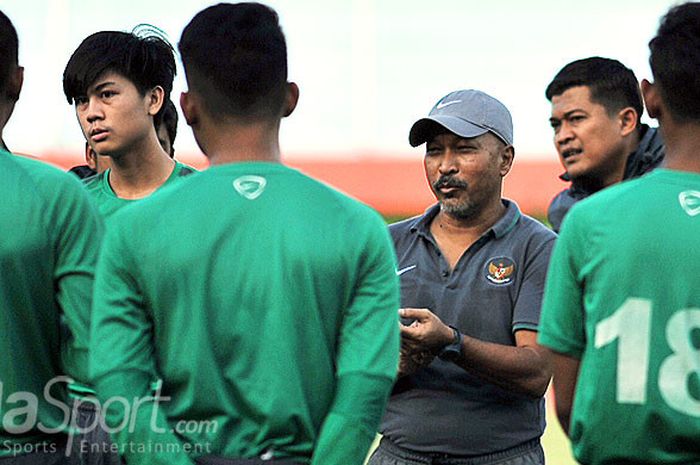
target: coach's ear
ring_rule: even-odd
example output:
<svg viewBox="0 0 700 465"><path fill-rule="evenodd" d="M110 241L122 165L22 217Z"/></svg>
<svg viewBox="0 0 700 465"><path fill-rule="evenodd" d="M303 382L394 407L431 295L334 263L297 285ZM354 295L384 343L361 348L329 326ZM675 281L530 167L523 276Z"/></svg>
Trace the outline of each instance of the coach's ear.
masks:
<svg viewBox="0 0 700 465"><path fill-rule="evenodd" d="M661 99L657 85L653 84L646 79L643 79L641 83L641 89L647 111L650 117L658 119L661 113Z"/></svg>
<svg viewBox="0 0 700 465"><path fill-rule="evenodd" d="M515 154L515 150L513 145L506 145L501 148L500 153L500 173L502 177L505 177L510 171L513 165Z"/></svg>
<svg viewBox="0 0 700 465"><path fill-rule="evenodd" d="M297 84L293 82L287 83L286 101L282 117L286 117L292 114L298 102L299 96L299 88Z"/></svg>
<svg viewBox="0 0 700 465"><path fill-rule="evenodd" d="M186 123L191 127L196 127L199 122L199 110L195 101L192 95L188 92L182 92L180 96L180 104Z"/></svg>

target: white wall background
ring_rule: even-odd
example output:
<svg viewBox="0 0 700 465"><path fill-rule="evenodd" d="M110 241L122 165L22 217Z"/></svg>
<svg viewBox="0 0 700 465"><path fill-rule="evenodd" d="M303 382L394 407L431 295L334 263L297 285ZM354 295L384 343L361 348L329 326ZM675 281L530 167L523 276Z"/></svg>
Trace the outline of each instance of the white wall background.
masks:
<svg viewBox="0 0 700 465"><path fill-rule="evenodd" d="M282 124L282 152L294 156L351 156L368 152L408 157L421 150L408 147L407 132L414 120L426 114L439 97L457 88L479 88L502 100L512 111L515 127L515 144L519 157L554 157L548 120L550 108L543 91L556 72L570 60L596 55L616 58L634 70L639 79L650 78L647 43L654 34L660 17L674 2L666 0L491 0L269 0L264 2L277 10L288 40L290 77L301 86L301 98L296 112ZM153 24L166 32L175 46L184 27L195 13L214 2L198 0L0 0L0 7L13 21L20 37L20 60L25 69L25 86L14 115L6 129L5 139L12 150L37 154L52 150L75 150L82 154L83 140L71 106L63 99L61 74L71 53L87 35L100 30L130 30L139 23ZM176 147L179 153L198 150L187 126L181 121ZM180 63L173 94L175 103L186 84Z"/></svg>

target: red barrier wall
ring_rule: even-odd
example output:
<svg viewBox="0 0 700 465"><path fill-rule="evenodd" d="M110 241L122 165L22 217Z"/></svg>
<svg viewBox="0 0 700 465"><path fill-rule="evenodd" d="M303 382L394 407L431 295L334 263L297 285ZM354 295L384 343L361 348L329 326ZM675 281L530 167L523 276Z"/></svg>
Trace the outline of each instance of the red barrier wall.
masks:
<svg viewBox="0 0 700 465"><path fill-rule="evenodd" d="M322 160L290 157L284 159L287 164L329 184L370 205L385 215L413 215L421 212L435 201L428 186L423 169L422 158L412 159L372 155L352 159L332 158ZM556 193L565 187L565 183L558 179L561 169L557 159L553 156L551 161L533 161L517 159L511 172L505 179L504 196L517 202L523 211L532 215L543 216L550 200ZM81 154L52 153L37 157L65 169L78 164L82 164ZM207 164L206 158L200 155L177 153L176 158L199 169L205 169Z"/></svg>

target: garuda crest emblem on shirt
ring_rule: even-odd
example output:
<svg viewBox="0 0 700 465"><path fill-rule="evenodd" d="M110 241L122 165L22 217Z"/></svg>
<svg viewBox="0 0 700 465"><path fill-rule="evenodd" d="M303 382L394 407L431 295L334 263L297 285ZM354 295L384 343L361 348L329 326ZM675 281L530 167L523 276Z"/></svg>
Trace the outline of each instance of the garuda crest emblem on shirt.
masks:
<svg viewBox="0 0 700 465"><path fill-rule="evenodd" d="M515 265L513 261L506 257L499 257L489 261L486 268L487 268L486 278L491 282L495 284L509 284L513 279L513 274L515 270Z"/></svg>

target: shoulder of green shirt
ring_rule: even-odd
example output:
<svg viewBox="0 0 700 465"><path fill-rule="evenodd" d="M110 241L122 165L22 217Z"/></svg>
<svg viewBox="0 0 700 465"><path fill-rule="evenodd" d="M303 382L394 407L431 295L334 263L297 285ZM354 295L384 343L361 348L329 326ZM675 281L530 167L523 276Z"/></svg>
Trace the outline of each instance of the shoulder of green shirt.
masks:
<svg viewBox="0 0 700 465"><path fill-rule="evenodd" d="M82 180L83 186L86 191L93 195L98 195L97 193L103 190L103 186L105 182L105 177L109 171L104 171L104 172L93 175Z"/></svg>
<svg viewBox="0 0 700 465"><path fill-rule="evenodd" d="M626 181L609 187L590 196L576 203L571 209L569 213L576 212L586 212L584 213L574 213L577 215L585 214L594 216L599 215L602 210L606 210L613 206L621 206L626 204L622 203L627 199L634 201L636 200L636 192L640 185L648 182L649 178L653 173L644 177L632 179ZM624 208L629 208L625 205Z"/></svg>
<svg viewBox="0 0 700 465"><path fill-rule="evenodd" d="M32 183L38 192L46 194L50 199L54 199L67 193L84 193L81 187L81 181L74 176L40 160L30 158L5 152L9 157L9 162L15 165L20 173L26 177L27 181ZM56 188L60 185L60 191Z"/></svg>

